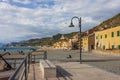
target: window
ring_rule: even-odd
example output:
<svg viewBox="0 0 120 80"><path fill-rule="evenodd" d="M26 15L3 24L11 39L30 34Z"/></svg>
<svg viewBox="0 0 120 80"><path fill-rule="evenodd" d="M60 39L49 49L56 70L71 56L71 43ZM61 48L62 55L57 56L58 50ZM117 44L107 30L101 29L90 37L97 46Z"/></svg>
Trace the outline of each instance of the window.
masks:
<svg viewBox="0 0 120 80"><path fill-rule="evenodd" d="M120 36L120 31L117 31L117 36Z"/></svg>
<svg viewBox="0 0 120 80"><path fill-rule="evenodd" d="M98 36L96 36L96 39L98 39Z"/></svg>
<svg viewBox="0 0 120 80"><path fill-rule="evenodd" d="M107 38L107 34L105 34L105 38Z"/></svg>
<svg viewBox="0 0 120 80"><path fill-rule="evenodd" d="M103 45L103 49L105 49L105 45Z"/></svg>
<svg viewBox="0 0 120 80"><path fill-rule="evenodd" d="M112 45L112 49L114 49L114 45Z"/></svg>
<svg viewBox="0 0 120 80"><path fill-rule="evenodd" d="M101 34L101 38L102 40L102 36Z"/></svg>
<svg viewBox="0 0 120 80"><path fill-rule="evenodd" d="M118 49L120 49L120 45L118 45Z"/></svg>
<svg viewBox="0 0 120 80"><path fill-rule="evenodd" d="M114 32L113 33L112 31L111 36L114 37Z"/></svg>

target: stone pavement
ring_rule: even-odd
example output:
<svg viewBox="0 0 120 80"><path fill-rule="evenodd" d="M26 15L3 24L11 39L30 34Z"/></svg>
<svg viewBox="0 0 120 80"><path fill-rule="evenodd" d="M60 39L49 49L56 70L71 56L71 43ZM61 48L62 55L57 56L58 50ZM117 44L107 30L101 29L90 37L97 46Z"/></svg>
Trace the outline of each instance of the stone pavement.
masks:
<svg viewBox="0 0 120 80"><path fill-rule="evenodd" d="M78 62L66 62L64 63L56 64L59 72L63 75L64 79L65 80L120 80L120 76L118 75L116 75L112 73L105 71L89 65L85 64L81 64Z"/></svg>
<svg viewBox="0 0 120 80"><path fill-rule="evenodd" d="M120 80L120 76L118 75L116 75L112 73L105 71L89 65L87 64L81 64L78 62L52 62L56 65L57 69L57 77L53 78L41 79L41 73L40 69L39 64L32 64L30 69L30 73L28 77L28 80Z"/></svg>

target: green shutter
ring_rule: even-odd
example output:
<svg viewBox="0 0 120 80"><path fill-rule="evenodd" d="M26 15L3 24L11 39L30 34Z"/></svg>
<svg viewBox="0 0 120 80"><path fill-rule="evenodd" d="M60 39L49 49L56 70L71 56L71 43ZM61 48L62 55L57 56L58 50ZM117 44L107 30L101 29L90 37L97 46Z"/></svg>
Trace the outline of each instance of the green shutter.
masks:
<svg viewBox="0 0 120 80"><path fill-rule="evenodd" d="M107 38L107 34L105 34L105 38Z"/></svg>
<svg viewBox="0 0 120 80"><path fill-rule="evenodd" d="M114 37L114 32L113 33L112 31L111 36Z"/></svg>
<svg viewBox="0 0 120 80"><path fill-rule="evenodd" d="M101 34L101 38L102 40L102 36Z"/></svg>
<svg viewBox="0 0 120 80"><path fill-rule="evenodd" d="M103 49L105 49L105 45L103 45Z"/></svg>
<svg viewBox="0 0 120 80"><path fill-rule="evenodd" d="M120 45L118 45L118 49L120 49Z"/></svg>
<svg viewBox="0 0 120 80"><path fill-rule="evenodd" d="M118 33L118 36L120 36L120 30Z"/></svg>
<svg viewBox="0 0 120 80"><path fill-rule="evenodd" d="M114 45L112 45L112 49L114 49Z"/></svg>
<svg viewBox="0 0 120 80"><path fill-rule="evenodd" d="M96 36L96 39L98 39L98 36Z"/></svg>
<svg viewBox="0 0 120 80"><path fill-rule="evenodd" d="M117 36L119 36L119 31L117 31Z"/></svg>
<svg viewBox="0 0 120 80"><path fill-rule="evenodd" d="M120 31L117 31L117 36L120 36Z"/></svg>

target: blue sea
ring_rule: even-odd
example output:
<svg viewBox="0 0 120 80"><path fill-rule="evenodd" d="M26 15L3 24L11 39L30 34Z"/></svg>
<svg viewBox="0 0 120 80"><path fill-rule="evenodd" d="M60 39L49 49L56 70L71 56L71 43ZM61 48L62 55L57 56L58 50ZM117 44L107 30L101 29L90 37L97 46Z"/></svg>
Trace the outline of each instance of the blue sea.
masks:
<svg viewBox="0 0 120 80"><path fill-rule="evenodd" d="M34 49L35 50L39 49L36 47L0 47L0 52L5 52L3 51L10 52L17 52L21 51L25 52L29 52Z"/></svg>

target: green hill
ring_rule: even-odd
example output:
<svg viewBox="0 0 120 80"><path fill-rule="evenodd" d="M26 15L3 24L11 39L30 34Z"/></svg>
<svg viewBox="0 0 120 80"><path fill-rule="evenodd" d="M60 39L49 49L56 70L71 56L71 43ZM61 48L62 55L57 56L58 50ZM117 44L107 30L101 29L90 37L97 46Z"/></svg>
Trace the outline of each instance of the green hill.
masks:
<svg viewBox="0 0 120 80"><path fill-rule="evenodd" d="M60 40L61 36L63 35L67 38L69 39L73 37L76 33L79 33L77 32L74 32L66 34L61 34L59 33L55 35L51 36L53 37L40 38L32 39L20 42L13 42L8 45L9 46L45 46L43 45L51 46L56 42Z"/></svg>

